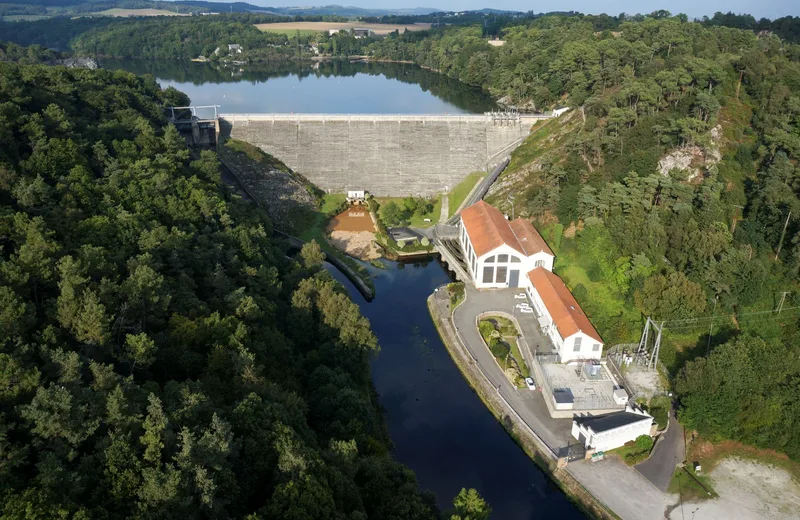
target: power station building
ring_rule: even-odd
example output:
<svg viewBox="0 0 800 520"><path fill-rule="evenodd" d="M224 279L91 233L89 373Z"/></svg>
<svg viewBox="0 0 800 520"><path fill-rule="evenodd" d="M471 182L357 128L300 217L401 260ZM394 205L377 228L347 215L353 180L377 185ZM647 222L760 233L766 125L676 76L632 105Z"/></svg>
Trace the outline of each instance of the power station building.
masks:
<svg viewBox="0 0 800 520"><path fill-rule="evenodd" d="M497 209L482 200L462 211L459 229L459 240L464 260L475 287L479 289L492 289L518 287L525 290L530 299L541 329L551 340L563 363L601 359L603 340L561 278L552 272L555 255L530 221L520 218L510 221Z"/></svg>

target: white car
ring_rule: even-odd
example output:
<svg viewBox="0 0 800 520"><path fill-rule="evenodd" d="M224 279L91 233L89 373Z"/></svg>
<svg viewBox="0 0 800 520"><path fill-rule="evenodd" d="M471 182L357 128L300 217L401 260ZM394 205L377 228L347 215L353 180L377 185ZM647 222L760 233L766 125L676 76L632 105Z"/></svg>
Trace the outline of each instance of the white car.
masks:
<svg viewBox="0 0 800 520"><path fill-rule="evenodd" d="M534 311L532 308L528 307L521 307L523 308L519 308L519 312L527 314L528 313L534 313Z"/></svg>
<svg viewBox="0 0 800 520"><path fill-rule="evenodd" d="M525 293L521 293L519 294L515 294L514 297L516 299L527 299L527 297Z"/></svg>
<svg viewBox="0 0 800 520"><path fill-rule="evenodd" d="M525 383L529 390L536 390L536 386L534 380L530 377L526 377L525 379Z"/></svg>

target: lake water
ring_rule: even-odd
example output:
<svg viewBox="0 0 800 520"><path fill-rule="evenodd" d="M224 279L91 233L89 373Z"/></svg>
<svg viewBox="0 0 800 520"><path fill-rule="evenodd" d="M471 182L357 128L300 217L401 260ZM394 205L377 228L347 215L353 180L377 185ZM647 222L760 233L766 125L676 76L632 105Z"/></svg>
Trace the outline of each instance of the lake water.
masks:
<svg viewBox="0 0 800 520"><path fill-rule="evenodd" d="M347 114L370 113L431 114L480 113L497 108L488 94L478 89L468 87L453 79L410 65L337 61L319 62L312 65L282 64L273 67L227 66L205 63L147 60L104 60L101 64L104 68L125 70L138 74L152 74L164 88L172 86L188 95L193 105L220 105L221 113L342 113Z"/></svg>
<svg viewBox="0 0 800 520"><path fill-rule="evenodd" d="M372 325L382 349L372 362L372 375L381 405L385 408L396 459L413 469L422 487L435 493L439 506L446 511L461 488L476 488L493 508L493 520L574 519L585 518L509 436L467 384L442 343L428 313L426 300L435 288L449 280L439 263L409 264L386 262L387 270L367 266L375 276L376 298L367 303L347 279L335 270L331 273L346 287ZM291 64L272 69L259 68L231 69L193 62L104 61L105 68L120 68L139 74L153 74L164 87L171 85L187 93L194 105L220 104L224 113L278 112L369 113L480 113L497 107L485 93L411 65L350 63L322 63L312 70Z"/></svg>

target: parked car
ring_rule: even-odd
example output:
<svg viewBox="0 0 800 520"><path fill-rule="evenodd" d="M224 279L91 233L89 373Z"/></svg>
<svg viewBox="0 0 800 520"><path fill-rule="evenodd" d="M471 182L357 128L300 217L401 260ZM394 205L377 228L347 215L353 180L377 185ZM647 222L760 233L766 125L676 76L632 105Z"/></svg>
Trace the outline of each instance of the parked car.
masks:
<svg viewBox="0 0 800 520"><path fill-rule="evenodd" d="M524 314L530 313L534 313L534 311L532 308L528 307L522 307L518 309L520 313L526 313Z"/></svg>
<svg viewBox="0 0 800 520"><path fill-rule="evenodd" d="M525 383L529 390L536 390L536 386L534 380L530 377L526 377L525 379Z"/></svg>
<svg viewBox="0 0 800 520"><path fill-rule="evenodd" d="M519 294L515 294L514 297L516 299L527 299L527 295L525 293L521 293Z"/></svg>

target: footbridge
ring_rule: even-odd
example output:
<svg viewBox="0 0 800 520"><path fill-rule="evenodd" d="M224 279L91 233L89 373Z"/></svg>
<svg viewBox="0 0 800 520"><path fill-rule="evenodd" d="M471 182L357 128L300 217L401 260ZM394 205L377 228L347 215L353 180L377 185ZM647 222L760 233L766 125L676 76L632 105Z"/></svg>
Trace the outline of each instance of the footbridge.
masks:
<svg viewBox="0 0 800 520"><path fill-rule="evenodd" d="M476 115L340 114L219 114L219 135L245 141L276 157L325 191L365 190L377 196L428 196L449 191L473 171L490 171L505 160L529 133L532 125L538 120L554 117L550 114L531 115L512 112L490 112Z"/></svg>

